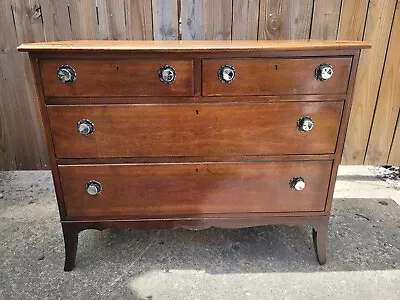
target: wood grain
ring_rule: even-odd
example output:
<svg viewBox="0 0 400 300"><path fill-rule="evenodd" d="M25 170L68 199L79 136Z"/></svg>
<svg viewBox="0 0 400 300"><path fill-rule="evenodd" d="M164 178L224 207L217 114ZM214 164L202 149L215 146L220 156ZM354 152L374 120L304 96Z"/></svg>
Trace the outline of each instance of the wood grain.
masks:
<svg viewBox="0 0 400 300"><path fill-rule="evenodd" d="M205 8L204 4L204 0L181 0L181 9L182 31L182 40L204 40L206 31L204 27L204 13Z"/></svg>
<svg viewBox="0 0 400 300"><path fill-rule="evenodd" d="M330 160L320 162L281 162L259 163L221 163L163 164L129 165L81 166L60 166L60 173L66 206L67 216L73 217L134 216L146 216L159 217L165 215L198 215L210 213L278 212L324 211L325 204L331 166ZM103 185L102 191L99 195L91 196L86 193L85 186L88 181L95 179ZM294 177L303 176L307 187L301 191L296 191L290 188L289 181Z"/></svg>
<svg viewBox="0 0 400 300"><path fill-rule="evenodd" d="M362 40L363 38L368 9L369 4L370 0L342 0L342 5L339 25L338 40Z"/></svg>
<svg viewBox="0 0 400 300"><path fill-rule="evenodd" d="M313 58L292 59L284 58L250 59L211 59L203 60L202 66L203 90L203 96L254 95L321 94L346 93L351 64L351 57L340 58L330 57ZM334 75L328 81L319 81L315 79L315 69L322 63L328 63L332 65L334 70ZM221 82L218 78L218 71L220 67L225 65L229 65L235 68L236 76L234 80L229 84Z"/></svg>
<svg viewBox="0 0 400 300"><path fill-rule="evenodd" d="M339 25L339 19L341 4L342 0L324 0L320 1L316 0L318 1L314 1L314 7L311 32L310 39L334 40L337 38L337 34Z"/></svg>
<svg viewBox="0 0 400 300"><path fill-rule="evenodd" d="M98 27L96 7L96 0L68 0L69 13L71 26L72 39L80 39L89 40L98 38Z"/></svg>
<svg viewBox="0 0 400 300"><path fill-rule="evenodd" d="M377 98L380 85L385 58L393 19L396 0L390 0L386 1L375 1L370 5L366 23L364 39L372 43L372 49L362 52L360 59L360 65L354 91L354 101L350 119L349 129L344 149L343 162L347 164L363 164L365 156Z"/></svg>
<svg viewBox="0 0 400 300"><path fill-rule="evenodd" d="M45 40L49 41L72 40L72 33L69 16L68 1L62 0L39 0L41 8L41 17L42 17Z"/></svg>
<svg viewBox="0 0 400 300"><path fill-rule="evenodd" d="M204 13L205 13L204 17L205 39L208 40L232 40L232 0L215 1L213 0L204 0L204 4L205 8Z"/></svg>
<svg viewBox="0 0 400 300"><path fill-rule="evenodd" d="M395 166L399 166L400 164L400 111L399 109L398 114L397 122L394 134L391 146L388 160L388 164L394 165Z"/></svg>
<svg viewBox="0 0 400 300"><path fill-rule="evenodd" d="M153 31L152 8L152 2L148 0L125 0L126 22L128 39L135 40L153 40Z"/></svg>
<svg viewBox="0 0 400 300"><path fill-rule="evenodd" d="M310 34L313 2L312 0L297 1L295 0L260 0L260 9L259 13L260 17L259 22L258 39L308 39Z"/></svg>
<svg viewBox="0 0 400 300"><path fill-rule="evenodd" d="M189 96L193 95L193 64L191 60L164 60L160 59L132 60L105 60L101 61L97 60L45 60L40 63L44 88L44 92L46 96L141 96ZM78 78L73 83L67 84L62 83L57 77L57 71L58 67L65 64L72 66L76 72ZM165 84L159 80L159 69L166 65L172 66L176 71L176 80L170 84ZM97 75L94 81L93 74Z"/></svg>
<svg viewBox="0 0 400 300"><path fill-rule="evenodd" d="M232 33L232 40L257 40L258 31L259 15L259 0L233 0L233 4Z"/></svg>
<svg viewBox="0 0 400 300"><path fill-rule="evenodd" d="M365 160L365 164L376 164L387 165L389 154L392 144L400 107L400 88L399 84L400 80L400 20L400 5L397 5L387 55L376 107Z"/></svg>
<svg viewBox="0 0 400 300"><path fill-rule="evenodd" d="M178 15L177 0L168 1L160 0L152 0L153 24L153 32L155 40L178 40Z"/></svg>
<svg viewBox="0 0 400 300"><path fill-rule="evenodd" d="M61 106L49 106L48 110L57 158L123 157L186 156L268 155L277 154L320 154L333 153L335 150L338 130L342 113L343 102L292 102L287 103L253 104L227 104L158 105L154 106L143 105ZM82 136L78 133L76 125L80 119L88 119L95 124L95 134L88 136ZM297 123L302 116L311 116L316 126L308 133L298 132Z"/></svg>
<svg viewBox="0 0 400 300"><path fill-rule="evenodd" d="M125 0L115 0L111 1L105 0L97 0L97 12L98 18L99 34L98 38L104 40L102 39L119 40L125 40L127 37L127 28L125 24Z"/></svg>

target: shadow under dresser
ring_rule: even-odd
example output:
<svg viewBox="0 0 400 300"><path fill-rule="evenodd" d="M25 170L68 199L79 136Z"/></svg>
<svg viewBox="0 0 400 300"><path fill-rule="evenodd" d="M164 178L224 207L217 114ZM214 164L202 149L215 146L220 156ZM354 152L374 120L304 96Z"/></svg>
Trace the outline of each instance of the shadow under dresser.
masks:
<svg viewBox="0 0 400 300"><path fill-rule="evenodd" d="M79 233L84 229L127 228L207 228L211 226L233 228L277 224L308 224L313 226L312 234L319 264L325 263L328 224L337 170L340 161L351 108L351 98L361 49L370 47L366 42L310 41L69 41L25 44L17 49L29 52L54 180L66 250L65 271L74 269Z"/></svg>

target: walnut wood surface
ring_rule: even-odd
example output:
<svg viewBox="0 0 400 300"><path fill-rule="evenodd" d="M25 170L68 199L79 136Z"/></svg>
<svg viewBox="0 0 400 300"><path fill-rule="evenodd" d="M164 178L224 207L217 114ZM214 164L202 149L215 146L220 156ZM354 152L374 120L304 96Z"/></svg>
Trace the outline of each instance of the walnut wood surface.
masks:
<svg viewBox="0 0 400 300"><path fill-rule="evenodd" d="M294 50L298 51L305 50L330 50L355 49L370 48L371 46L368 42L362 41L329 41L307 40L261 40L257 41L253 40L228 40L220 41L216 40L202 41L116 41L104 40L100 41L92 40L76 40L72 41L60 41L40 43L33 43L23 44L18 47L18 51L39 51L43 52L48 51L57 51L62 52L69 51L91 51L95 52L100 51L154 51L176 52L179 51L189 52L208 51L220 51L224 52L232 50L239 51L263 50L274 51L283 51Z"/></svg>
<svg viewBox="0 0 400 300"><path fill-rule="evenodd" d="M193 95L193 64L192 60L165 60L161 59L153 60L149 59L141 60L117 60L113 59L105 60L91 60L89 55L87 60L73 60L69 59L55 60L44 60L40 62L40 65L45 96L189 96ZM65 84L60 81L57 76L57 68L62 65L68 65L74 68L77 74L75 82ZM166 84L160 81L159 76L159 69L166 65L170 65L175 69L177 74L176 79L172 84Z"/></svg>
<svg viewBox="0 0 400 300"><path fill-rule="evenodd" d="M279 58L257 59L204 59L202 63L202 74L203 86L202 93L204 96L235 95L259 95L312 94L331 94L346 93L347 89L352 59L349 57L319 57L317 58ZM328 63L332 65L334 70L334 75L329 80L323 81L316 80L315 75L315 70L321 63ZM218 78L218 71L220 67L226 65L234 66L236 77L231 83L222 83Z"/></svg>
<svg viewBox="0 0 400 300"><path fill-rule="evenodd" d="M67 215L76 217L95 216L102 217L106 216L131 215L154 216L217 213L272 212L324 211L326 198L332 161L315 161L313 162L280 162L258 163L202 163L180 164L151 164L131 165L63 166L59 167ZM99 195L91 196L85 191L85 186L88 181L93 179L99 181L103 187L102 191ZM290 179L301 175L306 183L306 188L300 192L290 188L289 183Z"/></svg>
<svg viewBox="0 0 400 300"><path fill-rule="evenodd" d="M57 158L66 158L164 156L258 155L277 154L318 154L333 153L335 149L343 102L290 102L286 103L228 104L160 105L148 106L144 105L94 106L48 106L48 111ZM83 136L78 133L76 124L81 119L87 119L94 123L95 131L93 135ZM310 132L304 133L297 130L297 122L304 115L312 118L315 125Z"/></svg>

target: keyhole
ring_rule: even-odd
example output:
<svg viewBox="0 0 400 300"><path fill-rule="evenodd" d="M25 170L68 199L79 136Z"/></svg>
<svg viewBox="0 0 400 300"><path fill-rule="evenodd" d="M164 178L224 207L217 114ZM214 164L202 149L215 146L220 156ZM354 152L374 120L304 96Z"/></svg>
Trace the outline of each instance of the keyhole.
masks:
<svg viewBox="0 0 400 300"><path fill-rule="evenodd" d="M116 70L119 71L119 66L118 67L117 65Z"/></svg>
<svg viewBox="0 0 400 300"><path fill-rule="evenodd" d="M195 170L197 173L199 171L197 167Z"/></svg>
<svg viewBox="0 0 400 300"><path fill-rule="evenodd" d="M199 115L199 110L196 110L196 115Z"/></svg>
<svg viewBox="0 0 400 300"><path fill-rule="evenodd" d="M275 65L275 70L278 70L278 65Z"/></svg>

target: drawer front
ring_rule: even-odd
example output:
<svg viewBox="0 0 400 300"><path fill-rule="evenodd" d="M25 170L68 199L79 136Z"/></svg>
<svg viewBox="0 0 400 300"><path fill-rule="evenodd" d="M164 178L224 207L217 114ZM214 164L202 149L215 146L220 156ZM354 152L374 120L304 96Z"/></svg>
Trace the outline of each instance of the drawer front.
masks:
<svg viewBox="0 0 400 300"><path fill-rule="evenodd" d="M343 106L343 102L283 102L279 103L249 104L149 105L47 106L56 154L58 158L135 157L177 156L260 155L283 154L319 154L334 153ZM79 133L76 124L81 120L88 120L93 124L94 133L86 136ZM298 121L303 117L310 117L314 125L311 131L303 132L298 129Z"/></svg>
<svg viewBox="0 0 400 300"><path fill-rule="evenodd" d="M300 94L337 94L346 93L348 84L352 59L348 57L335 58L331 57L320 57L316 58L278 58L256 59L204 59L202 62L202 93L206 96L217 96L222 95L226 96L255 95L277 95ZM330 64L333 69L333 74L331 78L323 81L316 79L316 68L321 64ZM235 78L230 82L225 82L222 75L222 82L219 77L219 71L222 66L228 66L228 71L227 78ZM233 67L234 71L229 71L229 66Z"/></svg>
<svg viewBox="0 0 400 300"><path fill-rule="evenodd" d="M193 95L193 64L191 60L100 60L44 60L40 62L40 66L45 96L156 96L189 96ZM68 66L72 68L76 76L74 81L65 83L60 80L58 76L58 71L61 66ZM170 84L160 81L160 69L165 66L171 66L175 71L175 80Z"/></svg>
<svg viewBox="0 0 400 300"><path fill-rule="evenodd" d="M143 216L156 217L175 215L194 215L214 213L279 212L324 212L332 161L317 161L299 162L291 161L289 162L213 163L164 164L117 165L60 166L59 169L67 215L71 217ZM101 186L101 192L96 195L90 195L86 190L87 183L92 180L97 181ZM303 177L305 184L304 190L296 190L290 187L290 183L293 177Z"/></svg>

